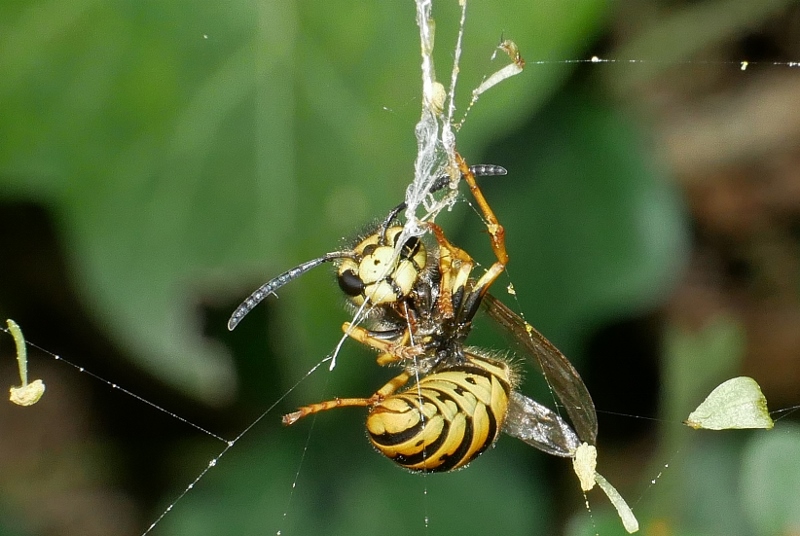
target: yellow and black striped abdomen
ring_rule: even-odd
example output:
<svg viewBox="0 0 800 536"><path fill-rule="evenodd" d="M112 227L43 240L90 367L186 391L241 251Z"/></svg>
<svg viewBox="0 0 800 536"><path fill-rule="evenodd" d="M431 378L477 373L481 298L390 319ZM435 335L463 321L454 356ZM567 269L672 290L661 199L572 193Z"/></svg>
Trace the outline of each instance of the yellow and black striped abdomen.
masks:
<svg viewBox="0 0 800 536"><path fill-rule="evenodd" d="M382 453L403 467L413 471L443 472L463 467L494 443L499 434L506 415L512 382L509 366L505 362L467 353L467 363L428 375L405 391L388 397L373 408L366 422L371 442Z"/></svg>

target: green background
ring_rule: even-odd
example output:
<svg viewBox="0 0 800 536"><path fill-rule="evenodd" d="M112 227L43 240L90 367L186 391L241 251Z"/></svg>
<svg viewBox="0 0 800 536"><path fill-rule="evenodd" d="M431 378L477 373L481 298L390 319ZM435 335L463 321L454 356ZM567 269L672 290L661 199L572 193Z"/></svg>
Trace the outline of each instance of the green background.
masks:
<svg viewBox="0 0 800 536"><path fill-rule="evenodd" d="M224 329L228 314L252 289L289 267L337 248L402 199L415 157L414 125L420 114L419 43L412 2L112 2L65 0L45 2L5 2L0 7L0 204L4 224L0 313L17 320L32 342L230 440L269 407L269 412L156 527L152 534L604 534L622 531L601 495L593 493L591 522L567 461L550 459L507 437L463 472L423 477L402 472L370 449L364 435L362 410L334 411L283 429L278 417L298 405L337 396L367 396L389 377L357 343L345 343L336 370L304 374L335 348L348 315L330 272L318 268L267 300L231 334ZM587 375L590 388L604 382L602 363L587 363L587 338L608 323L658 310L678 283L691 254L690 219L672 172L655 152L646 112L624 97L638 77L656 76L659 67L560 62L592 56L592 45L619 23L617 5L595 0L476 2L469 3L458 103L463 111L472 88L506 61L489 61L501 35L513 39L529 63L525 71L482 96L459 135L458 148L470 163L501 163L510 175L482 180L488 198L507 231L511 262L498 290L513 282L518 296L509 303L556 343ZM2 479L0 534L140 534L225 445L111 388L33 350L32 376L38 365L49 390L39 408L5 410L0 434L27 438L26 418L48 431L27 450L6 449L6 464L29 461ZM800 430L787 424L768 434L692 432L679 424L710 388L737 372L744 345L737 320L720 318L698 333L671 327L664 334L657 428L634 438L642 448L627 451L613 434L605 449L601 414L600 470L633 504L648 534L787 534L800 523ZM625 54L677 63L710 43L736 38L741 18L755 23L773 13L779 1L743 9L707 2L680 8ZM437 220L457 243L487 267L492 257L478 217L463 203ZM455 2L436 2L436 57L439 79L448 80L458 14ZM503 348L488 326L479 323L471 343ZM523 390L547 402L549 396L531 371ZM635 389L638 378L610 368L605 373ZM9 337L1 336L4 362L14 353ZM125 512L107 526L102 512ZM648 484L669 463L654 487Z"/></svg>

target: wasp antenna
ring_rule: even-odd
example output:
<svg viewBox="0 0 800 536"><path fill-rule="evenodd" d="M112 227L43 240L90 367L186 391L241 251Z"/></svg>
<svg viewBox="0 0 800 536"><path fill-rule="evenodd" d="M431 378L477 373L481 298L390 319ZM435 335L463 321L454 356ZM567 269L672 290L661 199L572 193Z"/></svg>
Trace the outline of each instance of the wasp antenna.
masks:
<svg viewBox="0 0 800 536"><path fill-rule="evenodd" d="M508 171L502 166L491 164L480 164L468 167L470 171L475 177L490 176L498 176L507 175ZM431 193L438 191L450 184L450 176L444 175L437 178L432 185L430 189Z"/></svg>
<svg viewBox="0 0 800 536"><path fill-rule="evenodd" d="M498 176L507 175L508 171L503 167L498 165L490 164L481 164L468 167L474 176Z"/></svg>
<svg viewBox="0 0 800 536"><path fill-rule="evenodd" d="M382 237L386 235L386 231L391 223L397 216L400 212L406 209L407 205L404 201L391 210L387 216L382 222L378 229L378 235Z"/></svg>
<svg viewBox="0 0 800 536"><path fill-rule="evenodd" d="M318 258L301 264L279 275L265 283L255 291L245 300L238 306L229 319L227 326L229 331L233 331L239 323L251 310L268 296L289 282L297 278L312 269L324 263L335 259L353 257L353 252L332 252Z"/></svg>
<svg viewBox="0 0 800 536"><path fill-rule="evenodd" d="M501 166L492 164L481 164L468 167L470 171L475 177L492 176L502 176L508 173L507 169ZM391 222L399 213L407 208L406 202L402 202L391 210L387 217L383 221L379 231L383 234ZM440 191L450 184L450 177L447 175L443 175L436 178L429 189L429 193L434 193Z"/></svg>

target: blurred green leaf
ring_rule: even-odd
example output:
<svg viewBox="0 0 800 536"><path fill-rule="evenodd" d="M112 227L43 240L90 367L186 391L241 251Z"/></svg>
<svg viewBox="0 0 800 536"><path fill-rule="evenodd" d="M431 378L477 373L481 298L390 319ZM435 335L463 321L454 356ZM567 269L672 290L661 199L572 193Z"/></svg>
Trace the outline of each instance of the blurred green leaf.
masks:
<svg viewBox="0 0 800 536"><path fill-rule="evenodd" d="M390 536L423 533L433 536L453 534L480 534L498 531L508 534L541 534L553 521L543 473L525 470L508 471L514 459L491 452L486 453L466 470L437 475L410 474L373 452L363 435L356 449L346 447L341 438L329 437L324 447L318 446L305 450L302 441L309 431L294 427L241 442L224 459L156 528L153 534L205 536L231 534L317 534L329 536L356 536L380 533ZM181 464L202 466L202 459L187 464L183 450ZM464 508L478 500L480 508Z"/></svg>
<svg viewBox="0 0 800 536"><path fill-rule="evenodd" d="M661 427L659 447L651 472L659 474L666 459L673 468L667 473L676 472L677 476L660 480L657 487L660 500L651 504L650 512L683 530L694 530L703 535L718 514L711 507L705 508L702 493L714 493L714 502L708 501L722 512L735 504L735 498L729 493L725 493L733 483L719 480L731 473L740 453L735 450L725 450L725 441L732 442L736 435L719 436L712 432L687 429L682 423L690 413L722 378L729 377L738 367L744 354L745 342L743 329L739 322L729 316L719 316L696 332L677 326L668 326L664 336L664 366L660 415L665 425Z"/></svg>
<svg viewBox="0 0 800 536"><path fill-rule="evenodd" d="M755 434L748 443L741 461L741 501L744 512L756 529L756 534L763 536L772 536L794 534L800 532L800 426L789 423L782 425L778 422L778 426L769 432Z"/></svg>
<svg viewBox="0 0 800 536"><path fill-rule="evenodd" d="M628 93L633 86L651 81L665 70L670 70L683 64L686 60L707 52L709 47L731 40L744 33L754 31L788 5L793 4L795 0L762 0L755 2L736 0L711 0L702 2L691 2L680 6L663 4L661 12L651 18L650 24L644 27L634 39L630 39L623 47L615 51L612 57L616 59L660 58L645 69L636 70L614 71L613 76L606 76L607 83L621 93Z"/></svg>
<svg viewBox="0 0 800 536"><path fill-rule="evenodd" d="M413 126L419 114L419 48L412 2L342 3L332 10L313 3L238 2L222 4L144 1L131 4L72 0L31 3L9 2L0 6L0 99L3 103L0 131L0 196L46 203L56 215L67 246L77 289L102 326L149 372L206 401L222 402L234 392L235 380L228 355L198 338L198 321L188 312L199 298L224 289L243 298L251 287L300 261L336 247L339 238L399 200L410 177L415 149ZM602 23L605 1L471 4L462 65L462 96L493 68L488 61L501 33L514 39L528 58L572 58L588 34ZM463 131L461 148L466 154L529 115L572 68L564 64L534 69L484 96ZM306 336L328 321L333 306L319 304L321 284L318 279L289 311L293 318L309 318L308 331L293 329L292 350L319 354L330 349L331 340ZM447 77L456 29L456 6L444 5L436 11L439 76Z"/></svg>
<svg viewBox="0 0 800 536"><path fill-rule="evenodd" d="M591 513L585 511L574 515L570 519L565 532L566 536L595 536L599 534L603 536L626 536L628 535L614 509L610 506L603 505L597 501L590 499ZM593 497L600 497L600 494L594 494Z"/></svg>
<svg viewBox="0 0 800 536"><path fill-rule="evenodd" d="M745 348L744 330L739 322L729 316L720 316L696 333L673 325L665 334L665 352L666 362L663 415L669 422L682 422L690 413L720 381L736 371L743 357ZM669 444L675 445L670 439Z"/></svg>
<svg viewBox="0 0 800 536"><path fill-rule="evenodd" d="M564 90L545 112L494 149L510 176L485 182L484 190L506 229L510 262L507 270L516 289L520 307L539 330L552 339L567 356L574 358L584 337L600 324L651 307L670 291L685 264L688 247L682 207L673 185L654 162L635 125L601 98L581 90ZM480 222L471 216L459 231L458 242L469 252L487 250L485 232L480 231Z"/></svg>
<svg viewBox="0 0 800 536"><path fill-rule="evenodd" d="M738 436L732 435L726 437L714 432L707 432L703 438L695 440L688 449L679 470L681 479L679 495L675 499L672 515L677 529L691 534L747 536L751 530L740 507L737 494L730 491L737 489L738 481L737 467L741 456L741 441L748 432L740 432ZM668 508L661 508L665 514ZM738 434L729 431L725 434Z"/></svg>

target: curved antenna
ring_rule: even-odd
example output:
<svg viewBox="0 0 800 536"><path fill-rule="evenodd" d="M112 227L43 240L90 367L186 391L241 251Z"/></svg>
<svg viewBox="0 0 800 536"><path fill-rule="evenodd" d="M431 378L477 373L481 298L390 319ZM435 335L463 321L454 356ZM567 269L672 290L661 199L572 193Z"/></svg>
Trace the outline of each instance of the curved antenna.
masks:
<svg viewBox="0 0 800 536"><path fill-rule="evenodd" d="M229 319L227 326L229 331L233 331L242 319L257 305L269 295L272 294L281 287L312 269L324 263L335 259L353 257L353 253L348 251L331 252L321 257L308 261L288 270L265 283L255 291L245 300L238 306Z"/></svg>

